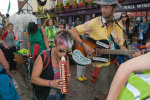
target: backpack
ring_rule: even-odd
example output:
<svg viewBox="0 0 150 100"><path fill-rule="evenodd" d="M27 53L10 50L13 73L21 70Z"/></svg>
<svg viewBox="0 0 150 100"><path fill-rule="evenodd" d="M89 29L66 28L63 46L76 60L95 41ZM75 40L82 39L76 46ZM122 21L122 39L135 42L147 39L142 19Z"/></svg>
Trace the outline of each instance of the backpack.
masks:
<svg viewBox="0 0 150 100"><path fill-rule="evenodd" d="M38 57L38 53L37 55L34 55L34 58L32 57L31 56L28 60L28 68L30 73L30 77L31 77L34 63L37 57ZM45 59L51 56L49 55L48 54L49 51L47 50L45 50L43 51L42 52L44 56L43 65L43 71L45 69L50 61L51 60L47 60Z"/></svg>
<svg viewBox="0 0 150 100"><path fill-rule="evenodd" d="M43 53L42 54L41 57L43 61L43 68L42 72L40 76L40 78L48 80L53 80L54 76L54 72L52 66L51 59L50 55L51 57L51 55L50 51L52 50L45 50L41 52ZM47 100L48 94L49 96L49 90L50 92L51 87L38 86L39 85L32 84L33 88L33 92L34 91L36 96L38 100ZM33 66L31 69L31 73L32 75L32 70ZM34 61L33 62L34 64Z"/></svg>

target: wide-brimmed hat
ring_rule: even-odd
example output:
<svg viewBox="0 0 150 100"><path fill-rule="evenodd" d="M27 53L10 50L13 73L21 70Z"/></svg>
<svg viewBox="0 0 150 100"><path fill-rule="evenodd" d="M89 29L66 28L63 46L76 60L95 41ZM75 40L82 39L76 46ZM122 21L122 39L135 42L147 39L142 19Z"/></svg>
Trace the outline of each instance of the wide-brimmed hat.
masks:
<svg viewBox="0 0 150 100"><path fill-rule="evenodd" d="M28 27L27 29L29 34L31 33L32 34L37 32L38 30L38 25L34 23L36 22L29 22Z"/></svg>
<svg viewBox="0 0 150 100"><path fill-rule="evenodd" d="M92 2L103 5L112 5L116 4L119 9L122 9L122 7L118 2L118 0L104 0L98 1L100 0L96 0Z"/></svg>

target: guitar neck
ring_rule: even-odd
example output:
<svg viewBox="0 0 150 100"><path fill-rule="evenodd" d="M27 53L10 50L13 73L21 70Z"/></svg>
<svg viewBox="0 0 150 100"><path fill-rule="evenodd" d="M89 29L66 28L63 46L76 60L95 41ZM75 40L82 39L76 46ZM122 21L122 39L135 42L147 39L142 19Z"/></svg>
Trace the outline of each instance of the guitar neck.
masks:
<svg viewBox="0 0 150 100"><path fill-rule="evenodd" d="M112 54L125 55L130 55L135 53L135 50L114 50L106 49L102 49L102 54Z"/></svg>

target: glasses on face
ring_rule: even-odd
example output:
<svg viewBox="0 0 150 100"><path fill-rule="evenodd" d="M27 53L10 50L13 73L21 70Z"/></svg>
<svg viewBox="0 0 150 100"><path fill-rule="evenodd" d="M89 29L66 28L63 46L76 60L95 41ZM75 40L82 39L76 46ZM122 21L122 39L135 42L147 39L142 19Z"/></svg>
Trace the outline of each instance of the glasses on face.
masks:
<svg viewBox="0 0 150 100"><path fill-rule="evenodd" d="M72 51L67 51L59 49L59 52L62 53L67 53L67 54L71 52Z"/></svg>
<svg viewBox="0 0 150 100"><path fill-rule="evenodd" d="M122 16L122 18L126 18L128 16Z"/></svg>

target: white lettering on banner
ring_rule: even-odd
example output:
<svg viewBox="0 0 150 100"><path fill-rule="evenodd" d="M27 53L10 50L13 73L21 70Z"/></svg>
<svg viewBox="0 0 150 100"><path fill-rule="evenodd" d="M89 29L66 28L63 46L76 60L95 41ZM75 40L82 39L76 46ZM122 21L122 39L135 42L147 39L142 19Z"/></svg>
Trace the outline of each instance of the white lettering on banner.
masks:
<svg viewBox="0 0 150 100"><path fill-rule="evenodd" d="M136 7L133 5L128 5L123 7L125 8L123 9L134 9Z"/></svg>
<svg viewBox="0 0 150 100"><path fill-rule="evenodd" d="M143 8L149 8L150 7L150 3L144 3L146 4L141 4L133 5L129 5L123 6L123 9L130 9Z"/></svg>
<svg viewBox="0 0 150 100"><path fill-rule="evenodd" d="M139 4L138 3L137 8L145 8L150 7L150 3L146 3L148 4Z"/></svg>
<svg viewBox="0 0 150 100"><path fill-rule="evenodd" d="M134 100L140 100L139 96L141 95L139 90L137 90L134 86L129 83L127 83L126 86L127 89L132 92L134 96Z"/></svg>

